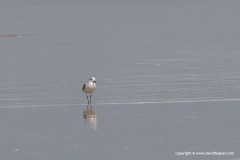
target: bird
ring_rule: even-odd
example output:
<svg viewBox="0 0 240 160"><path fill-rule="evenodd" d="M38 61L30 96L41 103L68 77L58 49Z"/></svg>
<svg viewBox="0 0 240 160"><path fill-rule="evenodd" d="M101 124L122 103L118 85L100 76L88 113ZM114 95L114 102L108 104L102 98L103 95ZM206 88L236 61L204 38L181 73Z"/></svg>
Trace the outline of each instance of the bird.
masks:
<svg viewBox="0 0 240 160"><path fill-rule="evenodd" d="M88 106L91 105L91 99L92 95L96 88L96 86L97 82L96 84L96 78L94 77L93 77L89 78L89 80L84 84L83 85L82 90L86 95L86 97L88 101Z"/></svg>

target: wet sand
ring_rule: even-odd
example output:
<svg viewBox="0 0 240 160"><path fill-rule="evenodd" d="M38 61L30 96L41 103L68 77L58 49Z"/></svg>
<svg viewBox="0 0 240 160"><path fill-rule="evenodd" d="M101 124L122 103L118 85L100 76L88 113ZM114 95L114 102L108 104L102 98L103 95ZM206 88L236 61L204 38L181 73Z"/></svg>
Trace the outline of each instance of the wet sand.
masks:
<svg viewBox="0 0 240 160"><path fill-rule="evenodd" d="M100 2L96 0L85 1L65 0L55 1L5 0L0 2L0 126L0 160L55 160L84 159L113 160L197 159L236 160L240 158L240 132L239 127L240 81L240 44L240 20L239 1L230 1L220 0L191 2L174 0L166 1L136 1L104 0ZM86 108L86 96L81 92L81 88L86 79L92 76L96 76L98 84L92 100L94 108ZM235 152L233 156L186 156L175 155L187 152Z"/></svg>
<svg viewBox="0 0 240 160"><path fill-rule="evenodd" d="M9 108L1 109L0 123L1 129L1 141L0 150L5 153L1 155L4 159L44 159L48 160L67 159L128 159L126 160L137 159L141 160L150 159L185 159L189 157L175 155L176 152L205 152L222 151L235 152L235 156L211 156L211 159L231 159L239 157L238 149L240 144L238 123L240 119L238 102L202 102L200 103L185 103L163 104L135 105L121 105L93 106L93 111L87 110L82 106L48 107L16 108ZM208 159L208 156L191 156L191 159ZM91 116L86 117L90 112L94 112Z"/></svg>

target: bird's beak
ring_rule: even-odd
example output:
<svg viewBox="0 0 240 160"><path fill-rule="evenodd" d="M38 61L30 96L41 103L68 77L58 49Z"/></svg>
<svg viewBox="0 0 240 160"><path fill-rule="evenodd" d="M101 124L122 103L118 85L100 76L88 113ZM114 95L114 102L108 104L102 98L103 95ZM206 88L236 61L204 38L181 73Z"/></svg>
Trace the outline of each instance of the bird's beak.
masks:
<svg viewBox="0 0 240 160"><path fill-rule="evenodd" d="M97 84L97 82L95 80L94 82Z"/></svg>

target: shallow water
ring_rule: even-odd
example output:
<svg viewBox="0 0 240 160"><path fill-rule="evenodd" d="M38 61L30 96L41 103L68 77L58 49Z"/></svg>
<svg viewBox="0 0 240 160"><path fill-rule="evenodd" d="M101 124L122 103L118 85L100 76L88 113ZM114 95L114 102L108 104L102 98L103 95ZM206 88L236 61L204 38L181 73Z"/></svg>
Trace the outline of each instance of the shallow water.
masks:
<svg viewBox="0 0 240 160"><path fill-rule="evenodd" d="M97 1L36 1L32 2L25 0L20 3L14 0L0 2L0 56L0 116L1 132L0 157L7 159L79 159L87 158L98 159L186 159L186 156L176 156L175 152L194 151L208 152L217 151L235 152L235 156L212 156L211 159L232 159L240 158L239 152L240 144L239 128L237 127L240 96L240 65L239 44L240 38L239 1L217 1L191 2L185 1L181 3L177 1L109 1L105 0L101 3ZM97 80L97 89L93 96L93 108L94 112L86 111L86 97L81 91L82 84L91 76L95 76ZM192 156L191 159L210 159L205 156Z"/></svg>
<svg viewBox="0 0 240 160"><path fill-rule="evenodd" d="M201 103L180 103L168 104L126 105L92 106L95 114L85 119L82 111L86 111L85 107L76 106L60 107L41 107L19 108L11 108L1 109L0 123L1 125L1 157L5 159L87 159L142 159L184 159L188 158L193 159L229 159L239 157L239 130L238 126L239 118L239 103L231 102L226 102L222 103L216 102L203 102ZM174 154L177 152L208 152L216 151L221 152L234 152L235 156L178 156Z"/></svg>

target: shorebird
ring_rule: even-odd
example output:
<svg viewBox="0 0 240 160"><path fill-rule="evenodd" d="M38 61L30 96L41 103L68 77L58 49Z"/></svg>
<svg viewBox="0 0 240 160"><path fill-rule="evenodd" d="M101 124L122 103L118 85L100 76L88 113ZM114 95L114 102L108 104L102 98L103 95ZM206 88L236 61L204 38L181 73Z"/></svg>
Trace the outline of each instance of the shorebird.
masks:
<svg viewBox="0 0 240 160"><path fill-rule="evenodd" d="M92 95L96 88L96 78L94 77L90 77L92 78L88 78L90 79L83 85L82 90L86 95L88 102L88 106L90 104L91 106L91 99Z"/></svg>

